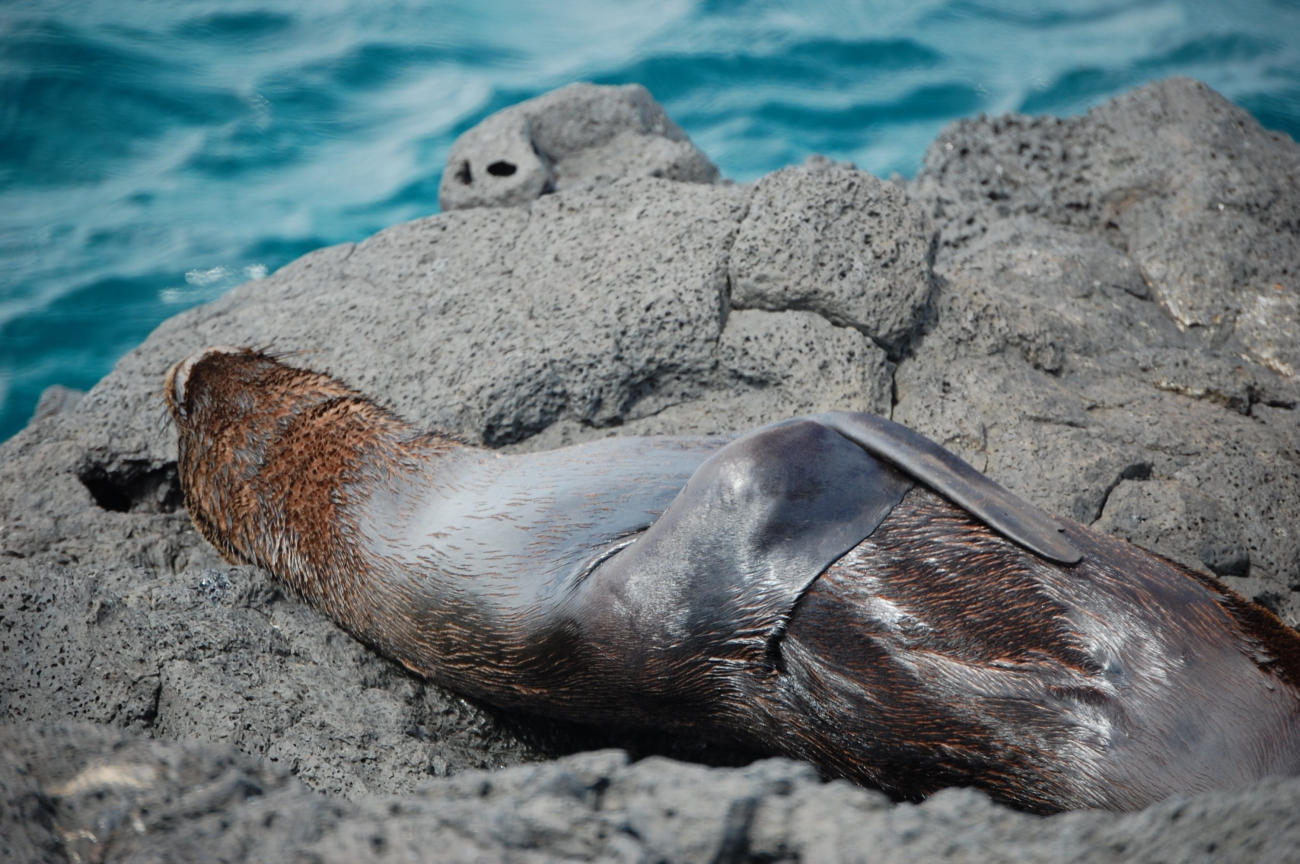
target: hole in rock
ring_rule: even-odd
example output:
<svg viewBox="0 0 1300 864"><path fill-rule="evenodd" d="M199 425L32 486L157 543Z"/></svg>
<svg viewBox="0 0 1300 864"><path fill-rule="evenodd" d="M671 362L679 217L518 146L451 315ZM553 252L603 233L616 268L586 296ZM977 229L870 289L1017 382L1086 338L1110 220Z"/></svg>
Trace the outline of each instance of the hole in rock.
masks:
<svg viewBox="0 0 1300 864"><path fill-rule="evenodd" d="M517 166L513 163L505 161L498 161L489 165L487 168L488 173L494 176L501 177L512 176L517 170Z"/></svg>
<svg viewBox="0 0 1300 864"><path fill-rule="evenodd" d="M145 461L129 461L111 469L99 464L85 464L78 472L78 478L90 493L98 506L105 510L118 512L173 513L184 503L176 464L172 461L161 466Z"/></svg>
<svg viewBox="0 0 1300 864"><path fill-rule="evenodd" d="M457 179L464 185L471 185L472 181L472 174L469 162L467 161L463 161L460 168L456 174Z"/></svg>

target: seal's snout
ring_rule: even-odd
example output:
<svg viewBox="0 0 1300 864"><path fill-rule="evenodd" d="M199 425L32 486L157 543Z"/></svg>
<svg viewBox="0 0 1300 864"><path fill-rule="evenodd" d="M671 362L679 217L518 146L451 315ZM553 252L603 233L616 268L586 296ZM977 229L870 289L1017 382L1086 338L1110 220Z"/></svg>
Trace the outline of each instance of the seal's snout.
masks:
<svg viewBox="0 0 1300 864"><path fill-rule="evenodd" d="M185 407L190 377L197 365L210 356L218 354L228 354L245 353L248 349L225 346L211 346L196 351L174 364L166 374L164 385L164 395L173 417L182 419L186 413Z"/></svg>

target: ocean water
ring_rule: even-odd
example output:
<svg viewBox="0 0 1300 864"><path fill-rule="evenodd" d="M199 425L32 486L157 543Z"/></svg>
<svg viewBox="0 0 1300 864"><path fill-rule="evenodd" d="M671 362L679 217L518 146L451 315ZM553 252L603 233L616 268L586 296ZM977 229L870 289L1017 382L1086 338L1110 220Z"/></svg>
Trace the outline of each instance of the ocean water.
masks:
<svg viewBox="0 0 1300 864"><path fill-rule="evenodd" d="M1173 74L1197 76L1252 112L1266 126L1300 138L1300 0L803 0L573 0L565 5L501 0L467 2L230 0L0 0L0 441L25 425L43 388L54 383L87 389L164 318L272 271L314 247L362 238L388 225L437 212L437 190L447 150L456 136L495 110L576 80L645 84L727 176L744 181L819 152L883 175L915 173L927 145L950 119L982 112L1078 113L1133 86Z"/></svg>

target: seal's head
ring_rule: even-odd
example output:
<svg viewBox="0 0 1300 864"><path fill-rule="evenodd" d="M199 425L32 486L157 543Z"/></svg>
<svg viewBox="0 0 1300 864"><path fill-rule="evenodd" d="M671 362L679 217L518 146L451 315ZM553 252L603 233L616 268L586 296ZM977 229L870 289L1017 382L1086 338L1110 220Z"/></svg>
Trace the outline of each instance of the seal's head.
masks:
<svg viewBox="0 0 1300 864"><path fill-rule="evenodd" d="M392 461L395 443L410 439L409 427L387 411L328 375L290 367L260 350L220 346L199 350L175 364L165 376L165 398L178 433L178 466L186 507L197 528L229 561L259 565L278 574L299 592L312 596L322 588L313 578L342 564L339 537L346 531L347 507L374 475Z"/></svg>
<svg viewBox="0 0 1300 864"><path fill-rule="evenodd" d="M263 427L263 421L304 406L342 398L365 399L329 376L284 365L274 356L255 349L213 345L195 352L174 364L165 375L164 394L171 415L182 435L200 430L207 424L216 423L223 427Z"/></svg>
<svg viewBox="0 0 1300 864"><path fill-rule="evenodd" d="M251 356L255 353L250 349L243 349L226 346L212 346L195 352L172 365L166 373L164 384L164 397L172 417L178 424L184 421L189 413L187 406L187 396L190 377L196 365L214 355L233 355L246 354Z"/></svg>

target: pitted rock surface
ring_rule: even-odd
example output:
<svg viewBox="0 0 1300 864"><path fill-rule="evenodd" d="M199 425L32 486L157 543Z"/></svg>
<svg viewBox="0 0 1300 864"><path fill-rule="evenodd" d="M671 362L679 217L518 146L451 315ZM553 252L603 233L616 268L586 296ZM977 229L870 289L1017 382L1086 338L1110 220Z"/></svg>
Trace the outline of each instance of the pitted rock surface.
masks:
<svg viewBox="0 0 1300 864"><path fill-rule="evenodd" d="M1300 370L1300 342L1296 325L1300 301L1300 179L1295 142L1284 134L1263 129L1254 119L1202 83L1177 77L1123 95L1076 119L1039 118L1016 115L961 121L949 127L930 148L913 192L931 202L947 247L961 247L1002 220L1027 216L1105 238L1127 252L1160 303L1180 328L1219 348L1236 338L1260 363L1290 376Z"/></svg>
<svg viewBox="0 0 1300 864"><path fill-rule="evenodd" d="M856 328L895 355L901 353L924 318L932 287L929 277L937 236L924 209L909 199L902 190L867 173L835 167L819 166L782 169L757 181L748 214L731 261L731 302L734 307L774 310L805 309L816 312L834 324Z"/></svg>
<svg viewBox="0 0 1300 864"><path fill-rule="evenodd" d="M440 186L439 203L443 212L473 207L524 205L550 192L599 187L625 177L653 177L686 182L713 183L719 179L717 168L693 145L686 134L641 85L606 86L578 83L499 111L460 136L452 146Z"/></svg>
<svg viewBox="0 0 1300 864"><path fill-rule="evenodd" d="M348 862L531 862L898 862L935 861L1117 864L1137 860L1196 862L1292 860L1300 835L1300 780L1273 780L1253 789L1174 798L1135 815L1084 811L1044 819L1004 810L972 790L946 790L919 805L893 805L883 795L839 781L823 784L809 766L781 759L759 761L743 768L706 768L656 757L631 764L621 751L593 751L547 763L426 781L410 796L369 795L347 802L313 793L282 767L248 757L228 745L148 739L88 723L0 726L0 850L6 860L38 862L85 861L117 862L177 860Z"/></svg>
<svg viewBox="0 0 1300 864"><path fill-rule="evenodd" d="M1073 814L1042 821L996 807L977 794L952 790L917 808L813 777L807 767L773 761L733 770L594 752L535 766L519 764L609 744L610 734L495 713L424 683L358 644L254 569L225 565L191 527L175 486L175 442L159 392L166 367L204 344L250 344L288 352L287 361L332 373L413 421L496 447L533 451L610 435L724 432L827 409L871 410L914 427L1034 502L1225 578L1294 625L1300 618L1300 387L1295 376L1300 149L1201 85L1176 78L1134 91L1079 118L985 118L955 123L933 144L920 177L904 187L822 162L773 174L748 187L710 183L709 171L655 174L644 137L682 144L642 90L567 89L519 107L532 137L577 154L545 164L556 194L521 194L395 226L359 243L323 249L166 322L88 394L53 392L28 428L0 447L0 715L16 725L5 734L0 835L31 860L150 860L167 855L271 861L292 847L325 860L401 860L438 847L452 860L852 860L868 853L878 860L1282 860L1294 846L1294 781L1168 802L1133 815ZM748 759L700 741L630 742L714 765ZM145 754L134 769L83 775L106 752Z"/></svg>

